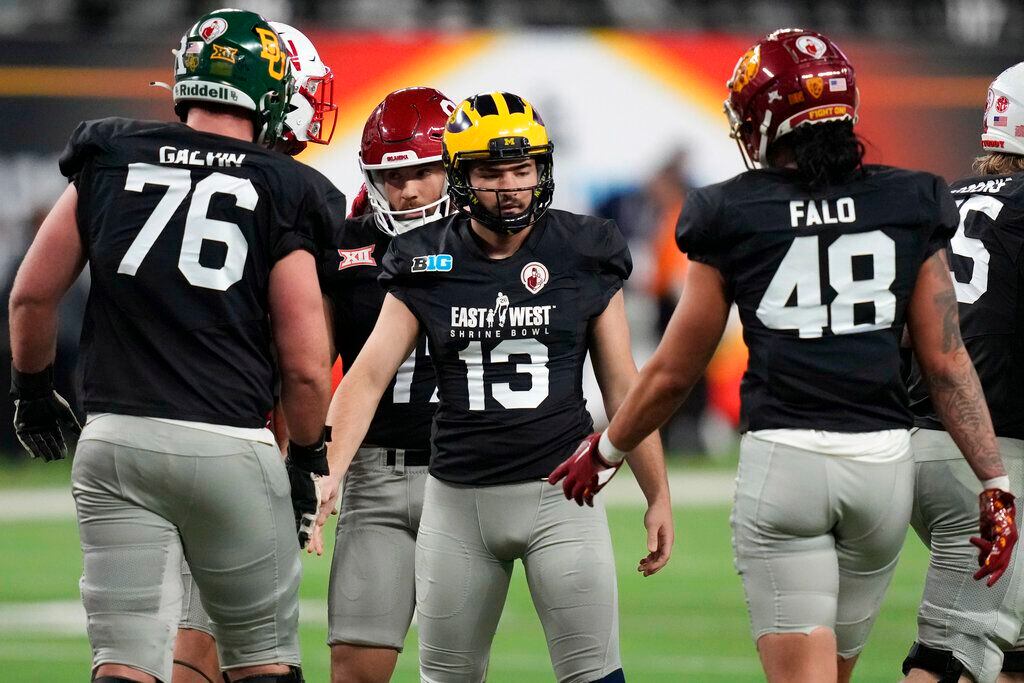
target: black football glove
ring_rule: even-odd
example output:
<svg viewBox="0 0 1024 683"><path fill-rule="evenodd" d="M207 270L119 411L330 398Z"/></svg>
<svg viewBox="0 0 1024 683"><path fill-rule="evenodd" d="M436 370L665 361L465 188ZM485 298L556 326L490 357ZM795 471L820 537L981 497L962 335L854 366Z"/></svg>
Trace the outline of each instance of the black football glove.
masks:
<svg viewBox="0 0 1024 683"><path fill-rule="evenodd" d="M51 366L38 373L22 373L12 367L12 383L10 393L15 405L14 428L18 439L32 457L50 461L62 459L67 456L69 444L74 444L81 432L81 426L66 400L53 389L53 371Z"/></svg>
<svg viewBox="0 0 1024 683"><path fill-rule="evenodd" d="M288 445L288 454L285 460L285 464L291 487L291 498L296 524L300 548L304 548L308 542L318 513L320 498L316 477L327 476L329 472L327 457L327 444L330 440L330 428L326 426L317 444L302 446L290 441Z"/></svg>

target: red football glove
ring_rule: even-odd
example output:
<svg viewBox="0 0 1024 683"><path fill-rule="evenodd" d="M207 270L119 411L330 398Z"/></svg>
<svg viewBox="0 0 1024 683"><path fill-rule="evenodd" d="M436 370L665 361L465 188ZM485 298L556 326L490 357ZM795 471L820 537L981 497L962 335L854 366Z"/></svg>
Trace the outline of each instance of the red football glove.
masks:
<svg viewBox="0 0 1024 683"><path fill-rule="evenodd" d="M574 500L581 506L585 503L592 507L594 497L611 479L621 466L622 461L614 464L608 462L599 454L598 443L602 433L598 432L589 435L580 443L575 452L549 475L548 482L554 485L564 478L563 489L566 498Z"/></svg>
<svg viewBox="0 0 1024 683"><path fill-rule="evenodd" d="M364 183L358 192L351 202L348 218L355 218L366 214L370 212L371 208L366 186Z"/></svg>
<svg viewBox="0 0 1024 683"><path fill-rule="evenodd" d="M993 586L1007 569L1011 560L1013 549L1018 539L1018 533L1015 522L1015 496L1010 493L996 488L983 490L979 496L980 508L980 537L970 537L970 542L979 548L979 570L973 575L976 581L988 575L987 586Z"/></svg>

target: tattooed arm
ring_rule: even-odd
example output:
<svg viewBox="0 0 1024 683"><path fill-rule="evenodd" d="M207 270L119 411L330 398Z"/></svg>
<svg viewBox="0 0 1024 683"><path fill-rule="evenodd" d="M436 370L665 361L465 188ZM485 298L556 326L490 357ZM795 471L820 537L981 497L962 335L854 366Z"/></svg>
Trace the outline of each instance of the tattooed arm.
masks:
<svg viewBox="0 0 1024 683"><path fill-rule="evenodd" d="M909 335L918 361L927 380L934 409L976 475L982 481L1005 475L989 412L978 377L960 335L957 302L945 253L940 250L931 256L921 267L907 312Z"/></svg>

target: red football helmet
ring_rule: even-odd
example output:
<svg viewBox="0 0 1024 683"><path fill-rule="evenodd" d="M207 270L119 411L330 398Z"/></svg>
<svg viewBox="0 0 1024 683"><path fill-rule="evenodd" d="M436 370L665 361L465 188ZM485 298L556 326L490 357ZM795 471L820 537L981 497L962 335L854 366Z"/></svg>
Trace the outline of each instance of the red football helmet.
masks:
<svg viewBox="0 0 1024 683"><path fill-rule="evenodd" d="M844 54L830 39L816 32L799 29L781 29L768 35L750 48L738 61L732 76L726 85L731 90L724 104L733 138L737 140L748 167L764 164L767 146L798 126L836 120L848 120L856 122L859 97L853 68Z"/></svg>
<svg viewBox="0 0 1024 683"><path fill-rule="evenodd" d="M445 125L455 106L444 94L432 88L412 87L392 92L376 107L366 122L361 140L360 165L364 173L367 192L379 229L391 236L440 218L446 214L449 201L446 181L441 198L413 212L391 210L379 172L387 169L412 166L442 161L442 138Z"/></svg>

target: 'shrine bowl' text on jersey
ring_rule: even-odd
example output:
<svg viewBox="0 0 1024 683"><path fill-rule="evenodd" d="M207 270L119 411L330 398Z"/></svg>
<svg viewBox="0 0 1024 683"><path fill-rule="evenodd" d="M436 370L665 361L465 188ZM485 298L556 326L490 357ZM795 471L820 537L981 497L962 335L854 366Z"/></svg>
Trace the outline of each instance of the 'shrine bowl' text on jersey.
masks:
<svg viewBox="0 0 1024 683"><path fill-rule="evenodd" d="M440 402L435 418L431 472L441 480L472 485L500 484L545 478L594 427L582 393L582 375L590 324L604 309L632 268L626 243L613 222L559 211L551 211L535 225L515 255L499 261L485 256L465 217L449 217L397 237L387 252L381 282L414 313L426 331L439 385Z"/></svg>
<svg viewBox="0 0 1024 683"><path fill-rule="evenodd" d="M899 346L907 304L923 261L945 244L957 224L956 211L944 182L934 175L869 165L858 179L815 193L808 192L791 170L779 169L748 171L728 181L692 192L681 214L677 235L678 245L691 259L714 266L723 274L729 294L738 307L750 358L741 386L741 425L744 430L791 428L852 432L907 428L911 425L906 392L900 377Z"/></svg>
<svg viewBox="0 0 1024 683"><path fill-rule="evenodd" d="M61 172L77 185L79 231L90 263L91 289L83 327L79 363L84 408L90 412L105 412L261 428L272 405L274 372L267 302L269 274L276 262L299 248L316 254L315 242L330 234L332 220L345 213L344 196L318 172L281 154L241 140L200 132L181 124L109 118L78 126L60 160Z"/></svg>

